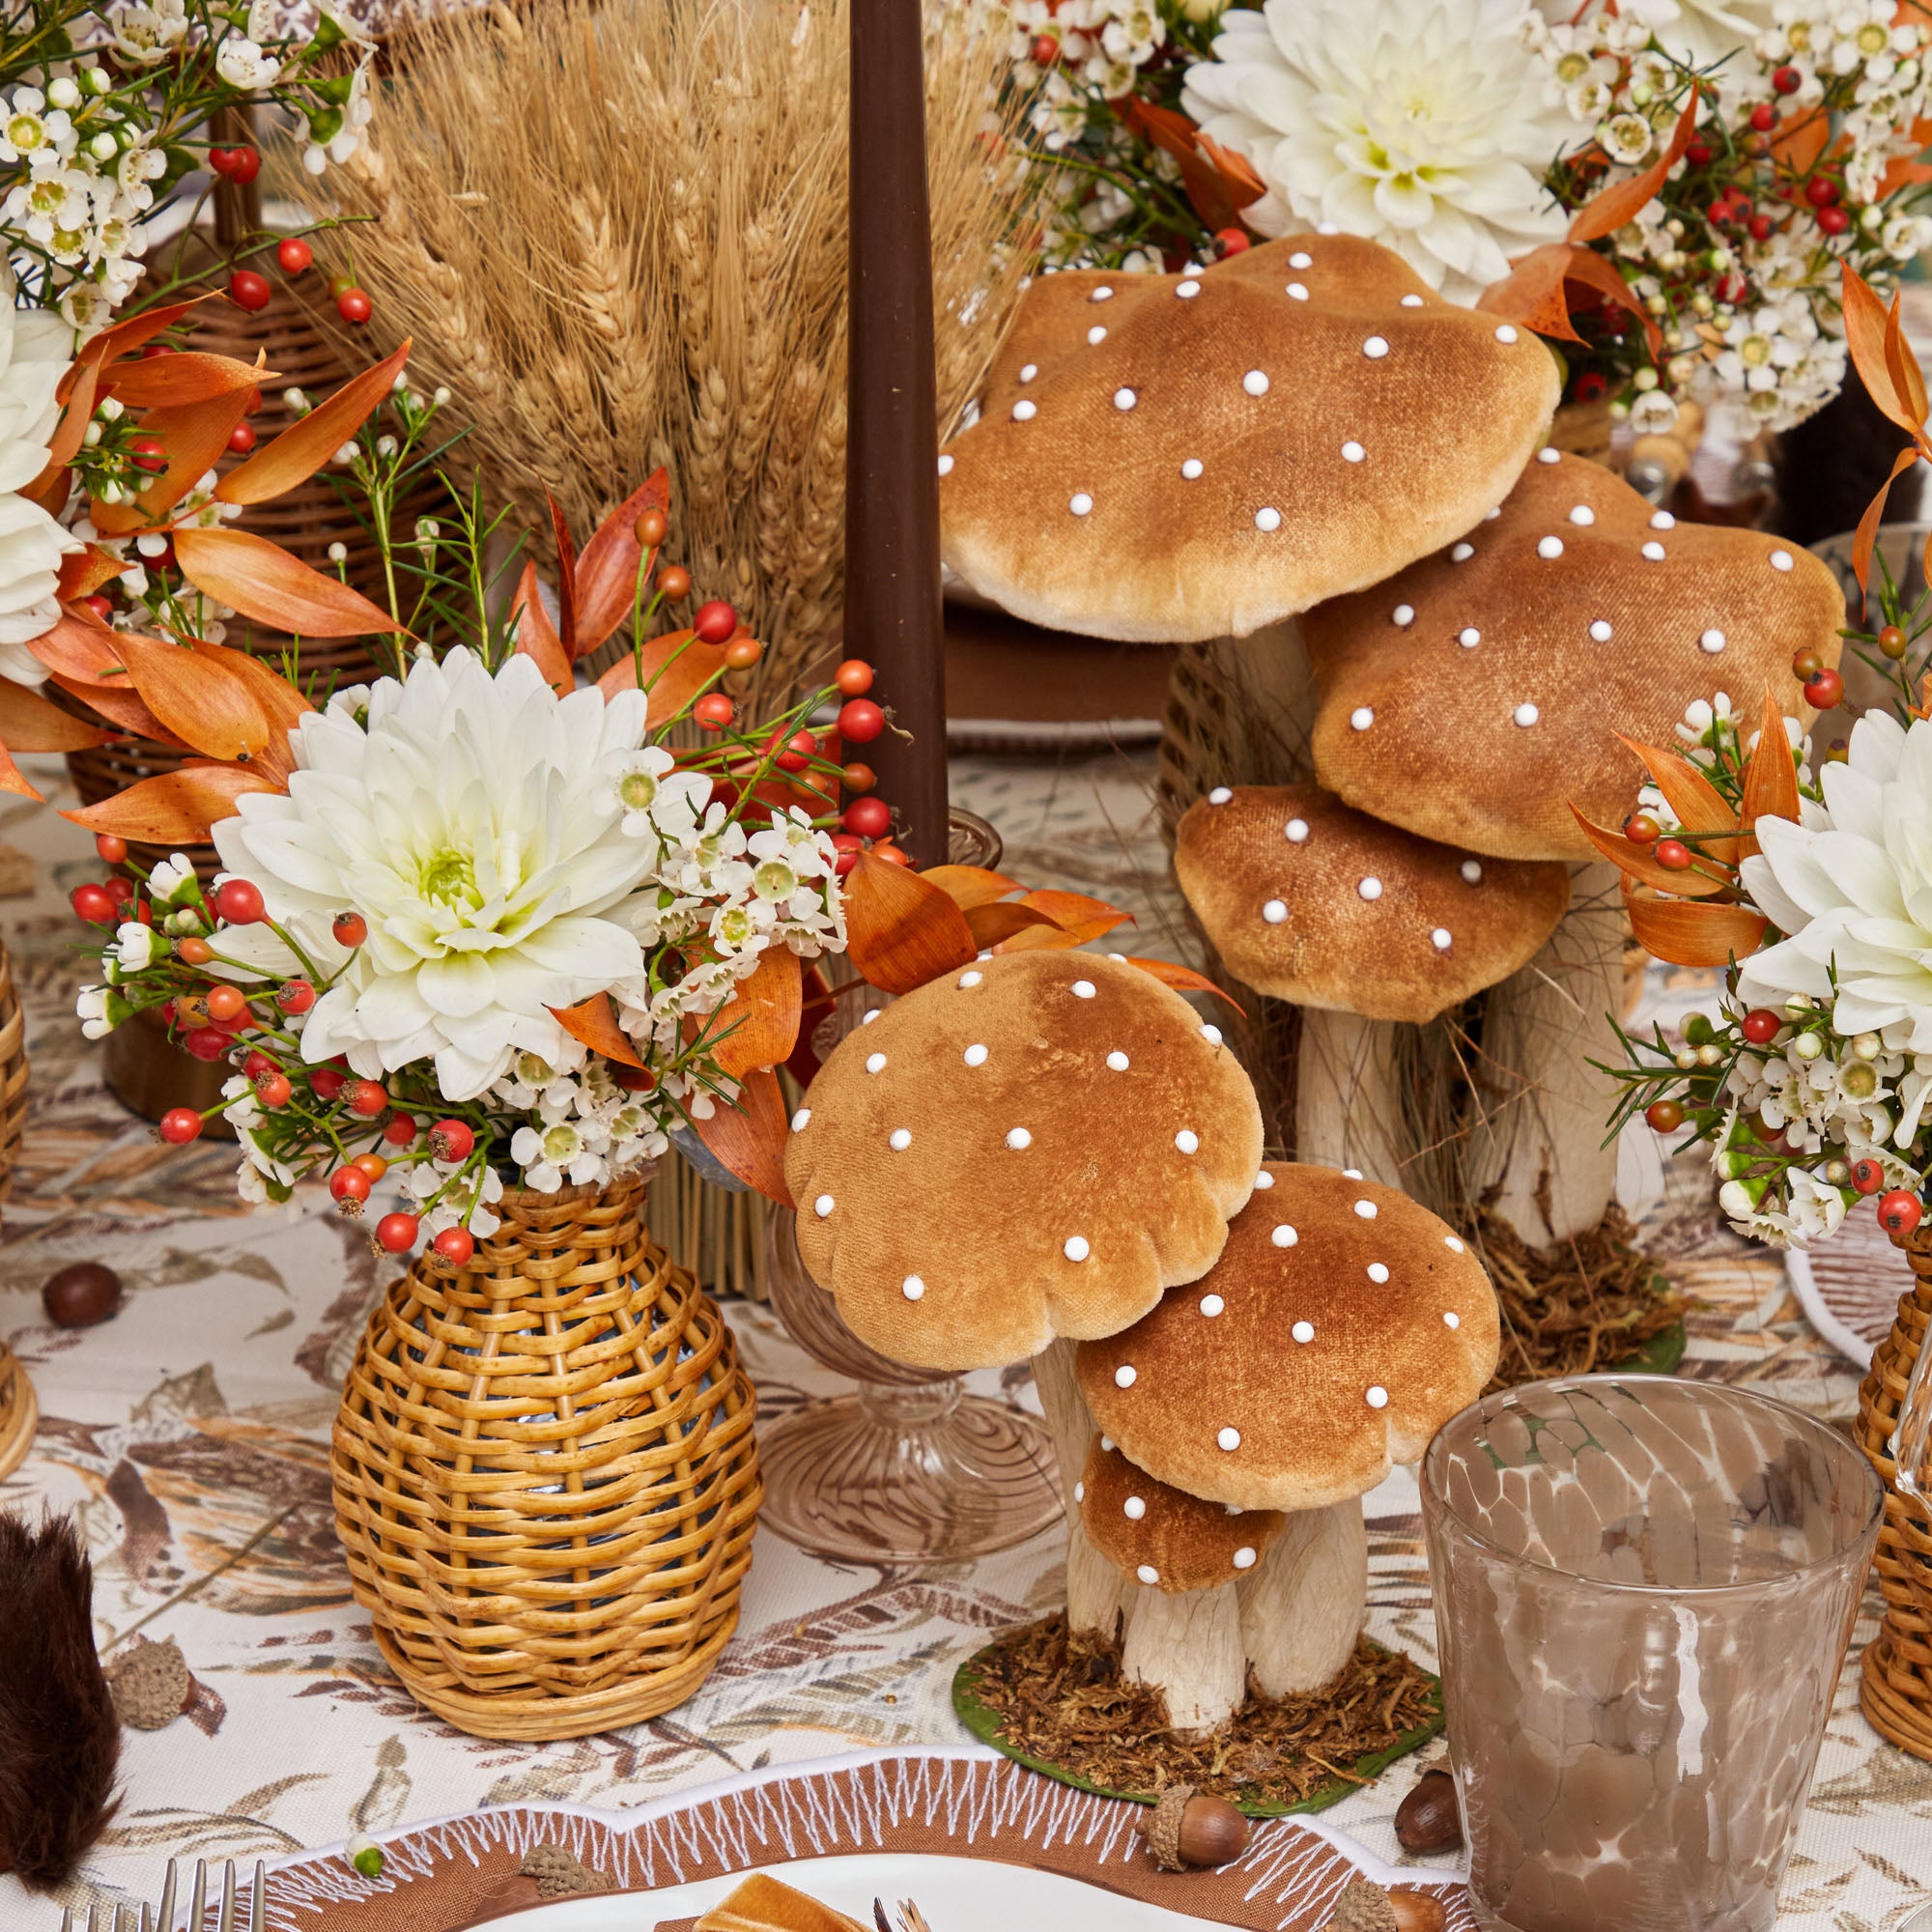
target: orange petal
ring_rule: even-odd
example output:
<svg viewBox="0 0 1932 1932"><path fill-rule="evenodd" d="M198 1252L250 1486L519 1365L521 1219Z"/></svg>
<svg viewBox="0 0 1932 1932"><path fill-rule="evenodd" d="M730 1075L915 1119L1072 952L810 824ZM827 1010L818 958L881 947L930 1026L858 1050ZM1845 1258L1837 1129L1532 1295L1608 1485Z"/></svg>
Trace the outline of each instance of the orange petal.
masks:
<svg viewBox="0 0 1932 1932"><path fill-rule="evenodd" d="M390 355L343 384L336 392L223 477L213 494L222 502L242 505L256 504L280 496L323 469L387 396L412 349L408 338Z"/></svg>
<svg viewBox="0 0 1932 1932"><path fill-rule="evenodd" d="M1655 956L1669 963L1696 967L1722 967L1756 951L1769 928L1769 922L1760 914L1736 904L1702 904L1681 899L1651 899L1634 894L1626 886L1625 898L1636 939Z"/></svg>
<svg viewBox="0 0 1932 1932"><path fill-rule="evenodd" d="M1922 419L1913 419L1897 388L1885 349L1889 318L1878 296L1848 262L1841 266L1841 309L1847 343L1855 366L1871 399L1884 414L1900 427L1916 433Z"/></svg>
<svg viewBox="0 0 1932 1932"><path fill-rule="evenodd" d="M96 806L62 813L69 819L98 833L110 833L144 843L208 843L213 823L236 814L240 797L251 792L273 793L279 788L270 780L237 765L189 765L142 781Z"/></svg>
<svg viewBox="0 0 1932 1932"><path fill-rule="evenodd" d="M637 590L640 577L647 582L656 553L647 558L635 534L635 524L646 509L668 510L668 471L661 468L609 515L583 548L575 570L576 654L581 657L594 650L638 609Z"/></svg>
<svg viewBox="0 0 1932 1932"><path fill-rule="evenodd" d="M78 698L123 732L185 752L190 749L148 711L125 675L116 683L89 683L53 671L50 681Z"/></svg>
<svg viewBox="0 0 1932 1932"><path fill-rule="evenodd" d="M1759 740L1745 772L1742 794L1742 820L1747 829L1753 828L1761 817L1776 817L1796 821L1800 814L1800 796L1794 756L1784 727L1784 715L1771 687L1764 692ZM1749 841L1754 851L1755 838Z"/></svg>
<svg viewBox="0 0 1932 1932"><path fill-rule="evenodd" d="M1125 962L1179 991L1201 991L1213 994L1245 1017L1245 1011L1226 989L1196 971L1172 961L1157 958L1128 955Z"/></svg>
<svg viewBox="0 0 1932 1932"><path fill-rule="evenodd" d="M167 455L166 467L141 490L133 503L112 506L113 526L96 521L99 528L126 531L129 514L135 519L134 528L157 524L193 489L228 450L229 438L247 412L249 389L227 390L195 402L149 410L140 420L141 432L160 439Z"/></svg>
<svg viewBox="0 0 1932 1932"><path fill-rule="evenodd" d="M1622 835L1595 825L1571 803L1571 809L1580 829L1601 853L1627 875L1664 893L1681 897L1701 898L1724 891L1733 883L1728 875L1719 875L1693 867L1683 872L1668 869L1656 861L1651 847L1636 844Z"/></svg>
<svg viewBox="0 0 1932 1932"><path fill-rule="evenodd" d="M99 545L88 544L80 551L65 554L60 565L57 597L64 603L81 599L96 592L103 584L123 574L128 567L128 563Z"/></svg>
<svg viewBox="0 0 1932 1932"><path fill-rule="evenodd" d="M887 991L902 995L971 960L979 952L967 918L947 893L906 867L895 866L865 852L846 881L845 899L849 957L867 980Z"/></svg>
<svg viewBox="0 0 1932 1932"><path fill-rule="evenodd" d="M230 356L201 352L188 352L123 362L107 375L104 385L122 404L138 409L173 408L207 400L238 390L246 395L273 378L273 373Z"/></svg>
<svg viewBox="0 0 1932 1932"><path fill-rule="evenodd" d="M989 903L1020 889L1017 882L986 868L968 866L941 865L923 869L921 876L944 889L964 911Z"/></svg>
<svg viewBox="0 0 1932 1932"><path fill-rule="evenodd" d="M1028 927L1041 927L1059 936L1063 930L1040 910L1015 902L995 901L965 907L966 922L977 946L981 950L996 949ZM921 876L930 878L929 872Z"/></svg>
<svg viewBox="0 0 1932 1932"><path fill-rule="evenodd" d="M1658 160L1638 175L1605 189L1580 208L1572 218L1567 238L1574 242L1585 242L1605 237L1632 220L1659 193L1669 171L1690 142L1696 127L1699 95L1695 87L1688 97L1667 148Z"/></svg>
<svg viewBox="0 0 1932 1932"><path fill-rule="evenodd" d="M129 634L117 635L116 649L141 700L167 729L198 752L218 760L258 759L269 748L272 732L271 723L250 680L237 674L231 667L187 647Z"/></svg>
<svg viewBox="0 0 1932 1932"><path fill-rule="evenodd" d="M314 571L275 544L238 528L178 528L171 535L182 573L207 595L260 622L289 633L316 637L346 637L405 631L391 616L349 585Z"/></svg>
<svg viewBox="0 0 1932 1932"><path fill-rule="evenodd" d="M52 670L80 683L95 683L105 679L125 689L128 687L125 668L113 647L117 635L91 614L67 611L51 630L29 641L27 648Z"/></svg>
<svg viewBox="0 0 1932 1932"><path fill-rule="evenodd" d="M616 1021L612 1005L608 993L600 992L576 1006L565 1009L549 1009L553 1016L571 1036L606 1058L639 1069L645 1067L633 1042Z"/></svg>
<svg viewBox="0 0 1932 1932"><path fill-rule="evenodd" d="M66 753L99 746L110 741L112 735L89 724L14 681L0 676L0 740L13 752Z"/></svg>
<svg viewBox="0 0 1932 1932"><path fill-rule="evenodd" d="M803 1010L802 976L799 956L784 947L767 948L753 974L736 985L731 996L707 1026L707 1037L716 1041L714 1056L720 1067L736 1079L756 1068L778 1066L788 1060L797 1042Z"/></svg>
<svg viewBox="0 0 1932 1932"><path fill-rule="evenodd" d="M574 684L568 654L542 603L534 563L526 563L520 579L510 613L515 625L515 653L529 657L537 666L546 682L560 695L568 695Z"/></svg>
<svg viewBox="0 0 1932 1932"><path fill-rule="evenodd" d="M747 1074L736 1105L716 1104L711 1118L691 1122L704 1146L731 1172L784 1208L794 1207L783 1174L783 1156L788 1127L782 1095L776 1074L767 1067Z"/></svg>
<svg viewBox="0 0 1932 1932"><path fill-rule="evenodd" d="M1134 917L1104 901L1085 895L1051 889L1040 889L1026 893L1019 903L1042 912L1057 924L1069 929L1075 926L1087 928L1087 937L1096 937L1122 923L1132 923Z"/></svg>

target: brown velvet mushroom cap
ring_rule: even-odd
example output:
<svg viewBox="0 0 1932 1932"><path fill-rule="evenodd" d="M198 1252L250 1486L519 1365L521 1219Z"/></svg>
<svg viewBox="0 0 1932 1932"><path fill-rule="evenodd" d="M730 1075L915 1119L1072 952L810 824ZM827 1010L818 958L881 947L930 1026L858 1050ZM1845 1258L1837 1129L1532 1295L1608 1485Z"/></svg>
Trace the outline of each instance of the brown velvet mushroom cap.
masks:
<svg viewBox="0 0 1932 1932"><path fill-rule="evenodd" d="M788 1142L784 1174L798 1208L797 1244L811 1278L834 1293L843 1321L867 1346L895 1360L949 1372L1002 1365L1035 1353L1054 1338L1106 1335L1146 1314L1166 1287L1195 1279L1212 1264L1261 1166L1264 1128L1248 1075L1185 1000L1138 968L1091 953L1042 950L981 959L900 998L839 1044L811 1086Z"/></svg>
<svg viewBox="0 0 1932 1932"><path fill-rule="evenodd" d="M1835 666L1845 603L1832 570L1800 547L1755 530L1677 524L1601 466L1542 450L1492 519L1477 524L1463 540L1373 589L1310 611L1302 627L1321 699L1312 744L1320 781L1352 806L1416 833L1486 854L1521 859L1590 859L1598 856L1574 820L1570 801L1594 822L1616 825L1631 808L1634 761L1615 734L1667 746L1688 703L1723 690L1751 717L1769 685L1787 713L1803 716L1791 654L1806 644Z"/></svg>
<svg viewBox="0 0 1932 1932"><path fill-rule="evenodd" d="M1554 360L1530 332L1438 298L1395 253L1354 237L1299 236L1250 249L1206 270L1178 275L1080 271L1040 276L1028 292L990 373L979 418L940 454L943 557L966 584L1016 615L1045 626L1131 641L1182 641L1246 634L1346 591L1374 583L1466 529L1503 497L1543 433L1560 389Z"/></svg>
<svg viewBox="0 0 1932 1932"><path fill-rule="evenodd" d="M1154 1311L1122 1333L1080 1345L1078 1380L1097 1425L1135 1465L1192 1495L1247 1509L1307 1510L1354 1498L1384 1479L1393 1465L1416 1461L1442 1423L1475 1399L1493 1373L1499 1350L1498 1308L1487 1273L1453 1230L1406 1195L1330 1168L1272 1163L1231 1230L1221 1259L1202 1279L1167 1293Z"/></svg>
<svg viewBox="0 0 1932 1932"><path fill-rule="evenodd" d="M1301 1006L1349 1011L1376 1020L1423 1022L1506 978L1531 958L1564 915L1571 891L1563 865L1475 858L1354 810L1317 785L1218 788L1189 809L1177 829L1174 862L1184 895L1223 961L1248 986Z"/></svg>
<svg viewBox="0 0 1932 1932"><path fill-rule="evenodd" d="M1134 1466L1106 1436L1096 1436L1075 1492L1089 1542L1128 1578L1174 1594L1234 1582L1254 1567L1286 1526L1285 1515L1273 1510L1247 1511L1202 1499L1158 1481Z"/></svg>

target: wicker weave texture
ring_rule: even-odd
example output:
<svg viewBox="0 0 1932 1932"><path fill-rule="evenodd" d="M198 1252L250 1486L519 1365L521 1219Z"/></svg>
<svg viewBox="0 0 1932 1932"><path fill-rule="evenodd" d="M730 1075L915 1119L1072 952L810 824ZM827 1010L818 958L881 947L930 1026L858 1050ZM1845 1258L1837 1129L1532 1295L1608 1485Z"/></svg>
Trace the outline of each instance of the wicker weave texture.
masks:
<svg viewBox="0 0 1932 1932"><path fill-rule="evenodd" d="M1886 1511L1873 1566L1888 1610L1878 1636L1867 1646L1862 1658L1861 1702L1866 1717L1886 1739L1919 1757L1932 1759L1932 1522L1914 1509L1895 1488L1895 1466L1889 1448L1913 1369L1932 1328L1932 1227L1922 1226L1909 1236L1892 1237L1911 1263L1915 1288L1902 1296L1894 1326L1877 1350L1859 1396L1859 1440L1887 1489Z"/></svg>
<svg viewBox="0 0 1932 1932"><path fill-rule="evenodd" d="M25 1458L32 1444L38 1422L37 1399L25 1369L4 1341L0 1341L0 1480L11 1474Z"/></svg>
<svg viewBox="0 0 1932 1932"><path fill-rule="evenodd" d="M0 1198L9 1187L24 1133L29 1071L24 1046L24 1015L11 971L11 959L4 944L0 942Z"/></svg>
<svg viewBox="0 0 1932 1932"><path fill-rule="evenodd" d="M501 1226L461 1272L420 1257L375 1309L347 1379L333 1437L332 1473L337 1521L357 1600L372 1612L380 1648L412 1695L470 1735L530 1741L584 1735L660 1716L696 1690L735 1626L762 1489L753 1433L754 1399L721 1314L693 1279L649 1243L642 1230L643 1186L639 1181L505 1196Z"/></svg>

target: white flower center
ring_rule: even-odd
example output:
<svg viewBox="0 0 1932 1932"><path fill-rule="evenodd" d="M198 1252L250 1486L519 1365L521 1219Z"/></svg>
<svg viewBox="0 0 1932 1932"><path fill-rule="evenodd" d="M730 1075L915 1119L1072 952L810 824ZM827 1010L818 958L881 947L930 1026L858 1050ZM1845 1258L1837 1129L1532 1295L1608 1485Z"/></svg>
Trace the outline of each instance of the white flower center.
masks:
<svg viewBox="0 0 1932 1932"><path fill-rule="evenodd" d="M788 898L799 887L799 878L792 867L782 859L773 858L760 863L753 875L753 889L761 898L775 902Z"/></svg>
<svg viewBox="0 0 1932 1932"><path fill-rule="evenodd" d="M417 889L421 896L453 906L463 906L474 909L483 905L483 895L477 888L472 855L453 847L441 847L417 862Z"/></svg>
<svg viewBox="0 0 1932 1932"><path fill-rule="evenodd" d="M618 784L618 797L628 810L647 810L654 802L659 792L658 781L647 771L639 770L627 773Z"/></svg>

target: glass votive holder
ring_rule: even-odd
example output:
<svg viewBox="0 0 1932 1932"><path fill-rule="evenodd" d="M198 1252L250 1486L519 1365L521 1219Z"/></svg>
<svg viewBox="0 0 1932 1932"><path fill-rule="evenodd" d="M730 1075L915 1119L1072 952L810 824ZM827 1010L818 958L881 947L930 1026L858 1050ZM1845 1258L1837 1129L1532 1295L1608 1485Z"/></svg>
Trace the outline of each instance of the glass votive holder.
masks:
<svg viewBox="0 0 1932 1932"><path fill-rule="evenodd" d="M1877 1537L1884 1492L1853 1442L1795 1408L1739 1389L1662 1378L1606 1375L1530 1384L1488 1398L1448 1422L1428 1448L1420 1472L1449 1737L1468 1847L1470 1908L1488 1932L1768 1932Z"/></svg>

